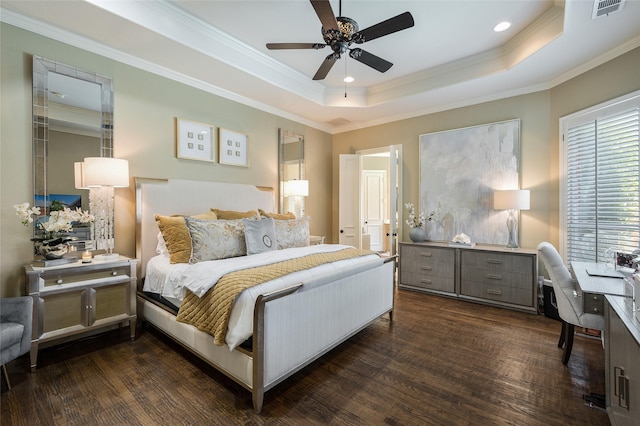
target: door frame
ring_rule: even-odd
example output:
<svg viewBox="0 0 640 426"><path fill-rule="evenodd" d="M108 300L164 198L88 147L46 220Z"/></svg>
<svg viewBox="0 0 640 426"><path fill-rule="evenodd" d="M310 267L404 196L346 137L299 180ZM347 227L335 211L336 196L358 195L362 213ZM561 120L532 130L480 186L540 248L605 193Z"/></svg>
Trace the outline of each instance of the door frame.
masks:
<svg viewBox="0 0 640 426"><path fill-rule="evenodd" d="M402 167L402 145L391 145L375 148L359 150L354 153L361 156L388 154L390 163L387 185L389 193L388 205L390 210L389 214L390 224L390 248L392 256L396 254L397 242L402 241L403 218L402 185L403 168ZM394 182L398 192L391 191L391 187ZM359 203L363 197L361 187ZM393 221L394 211L395 204L395 216L398 221ZM395 163L392 162L392 156L395 160ZM360 176L362 173L362 169L360 169Z"/></svg>

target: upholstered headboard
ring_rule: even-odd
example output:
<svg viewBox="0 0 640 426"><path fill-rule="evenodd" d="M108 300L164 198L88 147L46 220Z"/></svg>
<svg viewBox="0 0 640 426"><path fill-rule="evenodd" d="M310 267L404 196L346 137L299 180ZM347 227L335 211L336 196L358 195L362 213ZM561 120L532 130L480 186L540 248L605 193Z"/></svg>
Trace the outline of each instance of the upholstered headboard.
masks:
<svg viewBox="0 0 640 426"><path fill-rule="evenodd" d="M273 212L275 207L275 194L273 188L256 186L247 184L213 182L173 179L159 179L135 178L136 190L136 256L139 261L138 276L141 280L145 275L146 264L150 258L156 255L158 228L154 218L154 214L169 215L177 214L188 215L194 215L209 211L212 208L243 211L260 208L268 212Z"/></svg>

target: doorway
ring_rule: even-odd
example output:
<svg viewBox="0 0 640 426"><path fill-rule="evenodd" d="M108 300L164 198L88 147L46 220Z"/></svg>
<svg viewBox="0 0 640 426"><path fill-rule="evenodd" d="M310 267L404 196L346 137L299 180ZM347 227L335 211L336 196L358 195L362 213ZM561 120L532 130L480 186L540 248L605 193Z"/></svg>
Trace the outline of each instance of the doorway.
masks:
<svg viewBox="0 0 640 426"><path fill-rule="evenodd" d="M402 211L397 207L402 205L399 199L401 192L401 146L392 145L384 147L359 151L354 154L342 154L340 160L339 233L341 243L372 250L394 256L397 251L398 232L402 228L398 226Z"/></svg>

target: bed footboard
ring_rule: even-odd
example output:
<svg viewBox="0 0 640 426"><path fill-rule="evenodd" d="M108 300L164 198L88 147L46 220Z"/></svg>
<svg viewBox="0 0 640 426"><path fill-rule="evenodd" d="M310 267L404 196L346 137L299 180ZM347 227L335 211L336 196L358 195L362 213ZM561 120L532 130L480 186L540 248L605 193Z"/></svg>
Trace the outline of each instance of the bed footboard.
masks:
<svg viewBox="0 0 640 426"><path fill-rule="evenodd" d="M338 279L327 285L319 286L306 291L304 286L296 286L259 297L254 313L254 328L253 347L254 353L252 394L254 410L260 413L265 392L349 338L364 328L383 314L392 312L394 295L394 261L389 261L375 268L350 276Z"/></svg>

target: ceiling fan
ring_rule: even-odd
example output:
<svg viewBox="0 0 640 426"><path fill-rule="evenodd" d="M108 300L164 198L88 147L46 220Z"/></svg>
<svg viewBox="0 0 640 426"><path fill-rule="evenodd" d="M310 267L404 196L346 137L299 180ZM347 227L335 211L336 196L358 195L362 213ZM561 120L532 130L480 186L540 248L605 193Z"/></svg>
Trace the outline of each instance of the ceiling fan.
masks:
<svg viewBox="0 0 640 426"><path fill-rule="evenodd" d="M348 51L350 57L383 73L387 71L393 64L360 48L350 48L353 43L359 44L415 26L411 12L405 12L360 31L357 22L350 18L342 16L335 16L331 7L329 0L310 0L313 7L322 24L321 32L325 43L267 43L266 47L271 50L286 49L321 49L329 45L334 52L326 57L314 76L312 80L321 80L325 78L334 64L342 55ZM341 15L341 0L340 5L339 15Z"/></svg>

